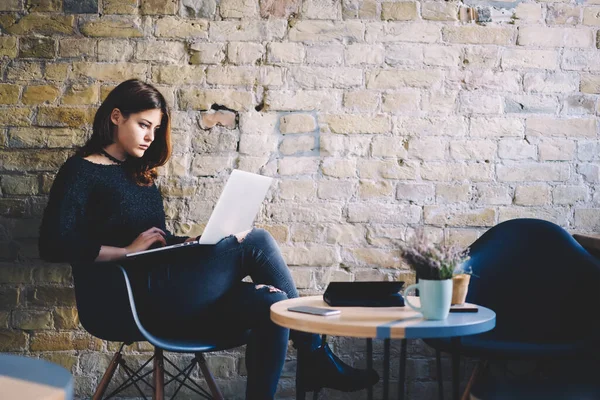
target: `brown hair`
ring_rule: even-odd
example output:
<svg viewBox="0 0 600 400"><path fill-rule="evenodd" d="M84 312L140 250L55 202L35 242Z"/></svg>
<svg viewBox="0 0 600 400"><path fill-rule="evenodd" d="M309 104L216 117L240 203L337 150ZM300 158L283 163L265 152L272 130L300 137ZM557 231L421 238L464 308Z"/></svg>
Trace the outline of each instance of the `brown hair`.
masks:
<svg viewBox="0 0 600 400"><path fill-rule="evenodd" d="M97 111L94 118L92 135L82 148L76 152L83 157L99 152L105 147L114 142L113 138L115 125L111 120L111 114L114 108L119 109L122 115L127 119L132 114L153 109L161 109L162 113L160 127L156 132L154 140L141 158L129 157L123 165L130 176L138 185L149 186L153 184L157 174L156 168L165 164L171 155L170 116L166 101L161 93L153 86L136 79L131 79L121 83L110 92Z"/></svg>

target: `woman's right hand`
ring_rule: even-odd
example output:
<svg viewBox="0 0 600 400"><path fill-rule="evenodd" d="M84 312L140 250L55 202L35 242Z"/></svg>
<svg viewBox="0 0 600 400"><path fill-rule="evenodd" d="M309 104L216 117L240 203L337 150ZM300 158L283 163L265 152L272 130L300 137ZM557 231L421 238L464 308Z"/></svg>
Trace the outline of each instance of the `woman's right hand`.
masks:
<svg viewBox="0 0 600 400"><path fill-rule="evenodd" d="M125 248L127 254L147 250L154 244L158 242L162 247L166 245L165 235L166 236L165 232L159 228L153 227L141 233L130 245Z"/></svg>

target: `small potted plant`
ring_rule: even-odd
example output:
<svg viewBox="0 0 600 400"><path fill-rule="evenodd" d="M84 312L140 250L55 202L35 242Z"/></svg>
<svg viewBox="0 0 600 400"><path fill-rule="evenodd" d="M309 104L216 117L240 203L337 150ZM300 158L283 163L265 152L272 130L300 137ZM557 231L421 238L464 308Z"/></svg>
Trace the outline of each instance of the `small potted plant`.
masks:
<svg viewBox="0 0 600 400"><path fill-rule="evenodd" d="M464 264L468 257L468 251L457 246L429 242L420 230L414 237L401 247L401 256L416 273L419 279L419 283L409 286L405 291L405 302L412 308L422 313L426 319L433 319L438 320L446 318L452 303L453 279L456 271L465 271ZM406 294L414 288L419 289L421 306L417 307L411 303Z"/></svg>

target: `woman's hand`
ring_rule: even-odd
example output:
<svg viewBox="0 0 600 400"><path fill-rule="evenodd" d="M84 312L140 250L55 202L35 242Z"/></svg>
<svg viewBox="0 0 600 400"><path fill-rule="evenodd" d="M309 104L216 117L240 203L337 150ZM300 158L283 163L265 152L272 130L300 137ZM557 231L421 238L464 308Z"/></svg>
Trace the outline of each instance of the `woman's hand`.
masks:
<svg viewBox="0 0 600 400"><path fill-rule="evenodd" d="M152 245L156 243L160 243L162 247L166 245L165 235L166 236L165 232L159 228L153 227L141 233L130 245L125 248L128 255L130 253L146 250L149 249Z"/></svg>

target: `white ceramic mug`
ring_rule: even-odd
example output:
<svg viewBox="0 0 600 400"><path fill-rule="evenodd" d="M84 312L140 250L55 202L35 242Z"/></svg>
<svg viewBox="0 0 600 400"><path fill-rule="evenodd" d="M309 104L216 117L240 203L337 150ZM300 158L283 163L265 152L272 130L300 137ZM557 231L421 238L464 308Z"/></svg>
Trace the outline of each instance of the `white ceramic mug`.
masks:
<svg viewBox="0 0 600 400"><path fill-rule="evenodd" d="M419 283L408 286L404 293L404 299L406 304L414 310L422 313L425 319L434 320L442 320L447 318L451 304L453 284L451 279L445 280L420 280ZM421 307L411 304L407 294L413 289L418 289Z"/></svg>

